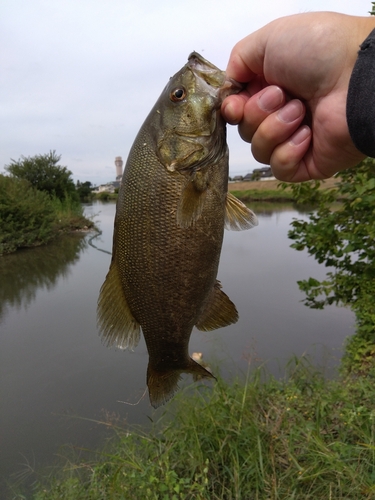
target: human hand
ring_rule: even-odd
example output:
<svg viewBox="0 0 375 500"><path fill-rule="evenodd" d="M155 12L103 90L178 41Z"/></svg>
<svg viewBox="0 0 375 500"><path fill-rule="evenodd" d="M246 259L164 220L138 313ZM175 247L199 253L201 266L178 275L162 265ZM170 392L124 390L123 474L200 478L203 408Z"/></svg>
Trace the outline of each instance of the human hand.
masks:
<svg viewBox="0 0 375 500"><path fill-rule="evenodd" d="M375 26L375 20L370 17L357 17L327 12L294 15L276 20L238 42L232 51L226 72L228 77L247 84L246 89L239 94L227 97L222 104L222 114L229 123L237 124L241 137L252 144L252 153L259 162L271 165L275 178L289 182L300 182L312 179L322 179L330 177L339 171L355 165L365 157L354 145L350 137L346 117L346 100L349 81L360 45Z"/></svg>

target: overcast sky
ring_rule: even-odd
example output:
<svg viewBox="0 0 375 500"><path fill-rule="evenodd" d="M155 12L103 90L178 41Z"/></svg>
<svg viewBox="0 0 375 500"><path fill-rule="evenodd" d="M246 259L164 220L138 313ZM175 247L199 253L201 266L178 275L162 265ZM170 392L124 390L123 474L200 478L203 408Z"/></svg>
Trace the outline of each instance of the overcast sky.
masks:
<svg viewBox="0 0 375 500"><path fill-rule="evenodd" d="M1 121L0 148L0 170L13 159L47 153L51 150L62 156L60 164L69 168L73 173L74 179L99 184L114 180L115 175L114 156L122 156L125 161L136 133L170 77L184 65L190 52L195 50L220 68L225 69L231 49L238 40L277 17L301 12L327 10L356 15L367 15L371 7L370 0L202 0L1 0L0 13L0 110ZM228 127L228 141L230 149L230 175L245 174L258 166L251 154L249 145L240 140L235 127Z"/></svg>

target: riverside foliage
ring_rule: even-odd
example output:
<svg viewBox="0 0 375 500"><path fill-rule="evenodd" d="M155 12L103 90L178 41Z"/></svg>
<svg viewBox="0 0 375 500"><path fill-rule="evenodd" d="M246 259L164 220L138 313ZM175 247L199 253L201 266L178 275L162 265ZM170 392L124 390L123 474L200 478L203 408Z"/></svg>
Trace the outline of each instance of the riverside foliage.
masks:
<svg viewBox="0 0 375 500"><path fill-rule="evenodd" d="M0 255L13 252L20 248L31 247L45 244L61 232L91 227L94 224L83 216L83 210L71 178L71 172L64 167L60 167L55 164L61 158L51 151L48 155L42 155L13 162L5 168L11 175L7 176L0 174Z"/></svg>
<svg viewBox="0 0 375 500"><path fill-rule="evenodd" d="M12 159L10 164L6 165L5 169L13 177L26 180L37 190L45 192L51 197L55 197L62 201L69 196L73 201L78 201L78 197L72 176L72 172L68 170L65 166L58 165L62 155L57 155L55 151L51 151L47 154L43 155L36 155L33 157L27 157L23 156L17 161Z"/></svg>
<svg viewBox="0 0 375 500"><path fill-rule="evenodd" d="M290 187L299 203L316 203L317 209L309 214L309 221L294 220L288 236L295 241L291 246L297 250L305 249L319 262L328 268L325 280L320 281L312 277L298 282L299 287L306 295L305 303L308 307L321 309L330 304L349 306L356 315L357 329L356 334L348 342L344 364L347 368L355 371L368 370L370 364L375 367L375 304L373 299L375 291L375 159L367 158L359 166L340 173L335 187L325 190L320 189L320 181L314 181ZM332 204L338 199L342 200L340 205L332 208Z"/></svg>

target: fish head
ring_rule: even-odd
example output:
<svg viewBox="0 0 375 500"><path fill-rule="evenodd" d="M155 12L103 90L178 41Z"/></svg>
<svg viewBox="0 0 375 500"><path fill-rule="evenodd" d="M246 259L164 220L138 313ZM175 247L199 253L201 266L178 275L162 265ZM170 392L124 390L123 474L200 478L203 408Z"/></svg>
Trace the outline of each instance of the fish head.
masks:
<svg viewBox="0 0 375 500"><path fill-rule="evenodd" d="M226 151L226 132L225 123L221 116L220 109L223 99L229 95L238 92L242 89L242 85L226 77L225 73L194 51L189 57L186 65L170 79L154 108L152 115L153 125L153 133L156 137L157 146L156 152L160 161L170 171L198 170L208 163L215 163Z"/></svg>

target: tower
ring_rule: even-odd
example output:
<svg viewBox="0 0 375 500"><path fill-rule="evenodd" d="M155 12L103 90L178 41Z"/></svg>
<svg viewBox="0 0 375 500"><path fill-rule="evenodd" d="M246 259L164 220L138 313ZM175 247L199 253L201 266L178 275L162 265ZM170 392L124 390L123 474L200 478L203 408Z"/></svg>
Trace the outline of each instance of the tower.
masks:
<svg viewBox="0 0 375 500"><path fill-rule="evenodd" d="M121 156L117 156L116 158L115 156L116 175L116 180L121 180L123 171L122 172L123 164L122 158Z"/></svg>

